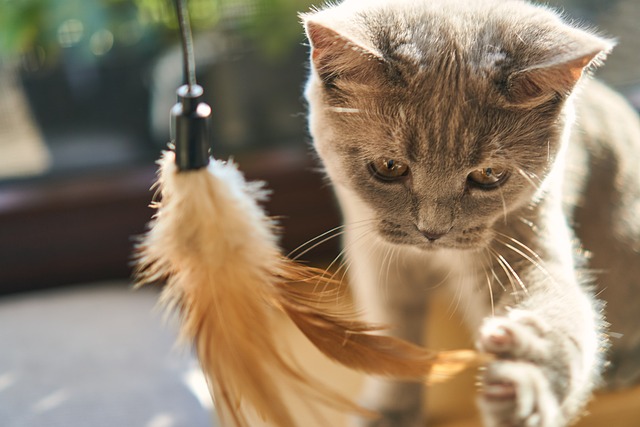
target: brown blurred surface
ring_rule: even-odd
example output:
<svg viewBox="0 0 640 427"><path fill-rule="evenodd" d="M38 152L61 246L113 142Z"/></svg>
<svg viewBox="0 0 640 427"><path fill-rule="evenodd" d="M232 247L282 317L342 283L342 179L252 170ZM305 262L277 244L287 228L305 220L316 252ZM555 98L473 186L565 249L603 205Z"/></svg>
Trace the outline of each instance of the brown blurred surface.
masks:
<svg viewBox="0 0 640 427"><path fill-rule="evenodd" d="M88 172L5 183L0 186L0 294L99 280L126 278L131 274L131 259L136 237L142 234L154 211L148 207L152 197L150 189L155 177L156 165L146 165L115 170ZM275 151L255 154L238 162L249 180L263 180L272 191L270 201L265 205L268 214L275 216L284 230L282 245L286 252L337 225L339 221L331 190L323 181L321 174L313 171L313 165L306 153ZM337 252L338 240L323 245L306 257L326 257Z"/></svg>

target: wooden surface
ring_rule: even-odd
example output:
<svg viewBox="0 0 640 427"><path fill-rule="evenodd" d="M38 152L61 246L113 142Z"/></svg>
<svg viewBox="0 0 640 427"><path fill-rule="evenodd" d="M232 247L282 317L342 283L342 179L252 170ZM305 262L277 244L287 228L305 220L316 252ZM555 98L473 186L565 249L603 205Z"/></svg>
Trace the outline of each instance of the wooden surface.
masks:
<svg viewBox="0 0 640 427"><path fill-rule="evenodd" d="M155 172L149 168L142 168L69 176L16 183L0 187L0 292L11 292L128 276L133 237L143 231L146 222L153 212L147 207L150 198L149 189Z"/></svg>

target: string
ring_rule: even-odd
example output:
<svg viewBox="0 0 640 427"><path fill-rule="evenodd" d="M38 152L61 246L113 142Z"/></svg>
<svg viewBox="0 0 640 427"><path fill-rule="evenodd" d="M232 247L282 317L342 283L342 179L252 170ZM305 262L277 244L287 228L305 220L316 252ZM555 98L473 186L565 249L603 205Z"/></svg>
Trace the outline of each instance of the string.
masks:
<svg viewBox="0 0 640 427"><path fill-rule="evenodd" d="M192 87L196 85L195 61L192 34L187 5L187 0L175 0L175 4L180 32L183 57L183 76L184 84L188 85L190 92Z"/></svg>

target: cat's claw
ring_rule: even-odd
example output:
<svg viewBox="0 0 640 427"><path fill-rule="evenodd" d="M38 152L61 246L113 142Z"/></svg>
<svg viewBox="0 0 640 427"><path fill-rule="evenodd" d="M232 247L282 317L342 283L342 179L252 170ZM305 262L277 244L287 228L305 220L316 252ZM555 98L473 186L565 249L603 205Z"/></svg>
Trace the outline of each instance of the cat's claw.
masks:
<svg viewBox="0 0 640 427"><path fill-rule="evenodd" d="M551 356L550 345L544 336L549 332L548 328L531 313L513 310L505 317L494 317L486 319L481 329L477 344L480 351L496 355L497 359L486 367L481 379L482 386L479 402L485 427L555 427L562 425L559 401L543 368L546 358Z"/></svg>

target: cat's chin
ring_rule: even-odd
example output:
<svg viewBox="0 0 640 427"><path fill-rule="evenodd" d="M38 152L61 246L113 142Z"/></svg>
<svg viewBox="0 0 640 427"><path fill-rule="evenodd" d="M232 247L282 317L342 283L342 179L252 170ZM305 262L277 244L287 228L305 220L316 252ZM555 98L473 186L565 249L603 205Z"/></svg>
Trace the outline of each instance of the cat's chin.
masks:
<svg viewBox="0 0 640 427"><path fill-rule="evenodd" d="M430 244L432 243L413 245L417 248L422 251L448 250L449 251L453 250L464 251L478 251L484 248L485 246L483 242L471 243L459 243L455 242L451 243L447 242L443 242L438 244Z"/></svg>
<svg viewBox="0 0 640 427"><path fill-rule="evenodd" d="M423 252L429 252L445 250L448 251L454 250L463 251L478 251L484 249L487 245L485 239L479 239L459 241L455 239L446 239L435 241L408 241L390 238L383 236L378 236L384 243L405 248L411 248Z"/></svg>

